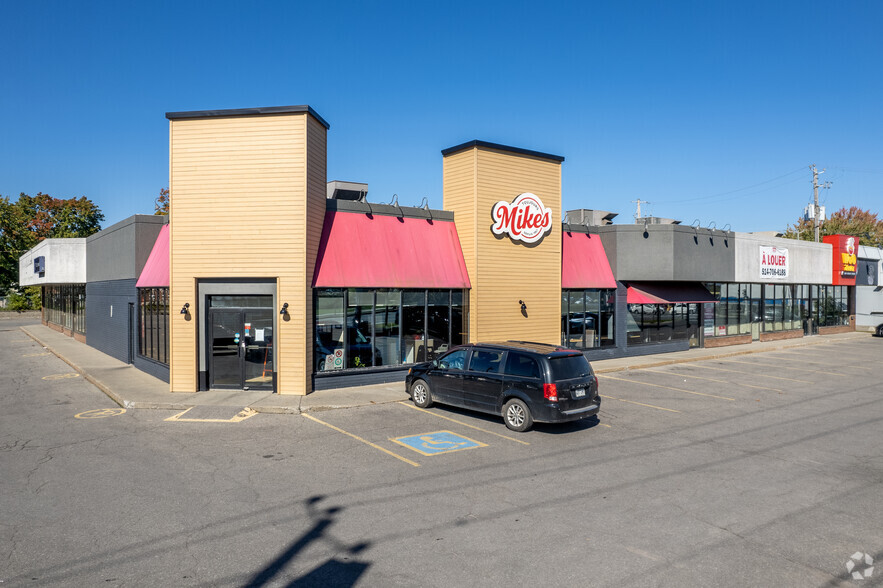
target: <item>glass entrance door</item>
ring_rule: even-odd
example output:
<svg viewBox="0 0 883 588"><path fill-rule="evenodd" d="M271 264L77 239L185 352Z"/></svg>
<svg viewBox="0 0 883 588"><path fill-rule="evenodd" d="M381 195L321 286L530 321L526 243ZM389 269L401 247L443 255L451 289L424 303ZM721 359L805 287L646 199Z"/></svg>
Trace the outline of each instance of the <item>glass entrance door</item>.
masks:
<svg viewBox="0 0 883 588"><path fill-rule="evenodd" d="M210 388L241 389L273 389L273 308L251 308L209 307L210 345L209 380Z"/></svg>

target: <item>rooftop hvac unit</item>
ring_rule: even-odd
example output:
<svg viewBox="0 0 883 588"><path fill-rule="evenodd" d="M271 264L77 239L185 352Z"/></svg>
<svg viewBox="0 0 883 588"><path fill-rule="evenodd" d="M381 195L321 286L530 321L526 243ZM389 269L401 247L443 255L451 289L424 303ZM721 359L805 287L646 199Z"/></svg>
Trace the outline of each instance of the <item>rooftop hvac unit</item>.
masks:
<svg viewBox="0 0 883 588"><path fill-rule="evenodd" d="M332 199L352 201L365 202L367 198L368 184L364 183L339 181L331 181L327 183L326 195L327 199Z"/></svg>

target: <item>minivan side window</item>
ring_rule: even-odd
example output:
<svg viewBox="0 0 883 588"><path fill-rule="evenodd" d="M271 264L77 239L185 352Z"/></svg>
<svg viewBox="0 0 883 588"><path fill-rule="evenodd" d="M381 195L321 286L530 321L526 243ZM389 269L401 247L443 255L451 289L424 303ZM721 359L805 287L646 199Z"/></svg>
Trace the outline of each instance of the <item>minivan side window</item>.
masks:
<svg viewBox="0 0 883 588"><path fill-rule="evenodd" d="M507 375L521 376L535 378L539 378L540 374L539 367L536 361L532 357L519 353L509 352L505 371Z"/></svg>
<svg viewBox="0 0 883 588"><path fill-rule="evenodd" d="M446 370L462 370L464 367L467 350L465 349L461 349L452 352L439 359L439 369Z"/></svg>
<svg viewBox="0 0 883 588"><path fill-rule="evenodd" d="M503 351L497 350L480 350L474 349L472 355L470 362L469 370L486 373L500 373L502 366Z"/></svg>

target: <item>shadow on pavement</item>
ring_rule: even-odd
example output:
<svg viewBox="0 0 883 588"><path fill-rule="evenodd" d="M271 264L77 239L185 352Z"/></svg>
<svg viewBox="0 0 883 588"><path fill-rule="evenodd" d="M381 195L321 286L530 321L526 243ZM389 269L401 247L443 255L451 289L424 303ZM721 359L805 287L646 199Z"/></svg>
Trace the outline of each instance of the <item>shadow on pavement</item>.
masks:
<svg viewBox="0 0 883 588"><path fill-rule="evenodd" d="M250 587L261 587L267 585L307 547L317 541L331 542L336 551L355 555L365 550L371 543L364 542L349 546L342 544L331 536L327 529L333 524L335 516L344 510L339 507L319 508L318 503L325 497L321 496L313 496L304 501L308 515L313 521L313 525L287 548L243 585ZM335 556L301 577L285 585L293 587L326 586L352 587L371 564L354 561L341 561Z"/></svg>

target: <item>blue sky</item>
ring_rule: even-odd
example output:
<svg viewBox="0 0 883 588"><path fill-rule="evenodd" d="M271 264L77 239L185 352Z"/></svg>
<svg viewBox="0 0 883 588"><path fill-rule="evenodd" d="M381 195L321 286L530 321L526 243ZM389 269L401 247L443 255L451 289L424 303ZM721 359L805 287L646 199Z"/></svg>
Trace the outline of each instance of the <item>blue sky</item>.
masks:
<svg viewBox="0 0 883 588"><path fill-rule="evenodd" d="M308 103L330 123L327 178L369 182L369 201L388 202L395 192L401 204L417 204L426 195L434 208L442 207L442 148L478 139L563 155L563 208L595 208L621 213L616 222L632 222L636 198L651 202L645 213L745 231L785 229L812 199L810 163L826 169L833 186L820 195L829 212L851 204L883 214L883 41L883 2L443 2L56 2L0 1L0 195L43 192L59 197L88 196L106 213L106 226L135 213L153 213L153 199L168 182L168 125L164 112Z"/></svg>

